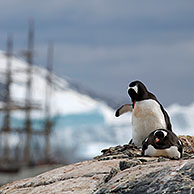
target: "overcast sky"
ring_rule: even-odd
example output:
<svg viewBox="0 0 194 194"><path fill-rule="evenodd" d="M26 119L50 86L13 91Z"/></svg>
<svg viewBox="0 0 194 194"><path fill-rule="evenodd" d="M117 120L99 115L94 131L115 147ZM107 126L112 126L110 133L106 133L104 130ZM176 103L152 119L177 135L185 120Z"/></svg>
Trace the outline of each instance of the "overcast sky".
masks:
<svg viewBox="0 0 194 194"><path fill-rule="evenodd" d="M31 1L21 0L8 0L4 1L0 1L0 49L5 49L6 38L8 33L14 34L15 53L19 54L26 46L27 31L29 18L34 18L36 30L35 35L35 42L36 52L35 63L45 65L46 57L46 49L48 41L53 41L55 45L54 70L57 74L63 77L66 76L85 87L102 94L117 99L124 98L128 103L127 89L128 83L134 80L141 80L147 85L148 89L154 93L165 107L173 103L178 103L184 105L188 105L194 102L194 0L145 0L81 0L35 0Z"/></svg>

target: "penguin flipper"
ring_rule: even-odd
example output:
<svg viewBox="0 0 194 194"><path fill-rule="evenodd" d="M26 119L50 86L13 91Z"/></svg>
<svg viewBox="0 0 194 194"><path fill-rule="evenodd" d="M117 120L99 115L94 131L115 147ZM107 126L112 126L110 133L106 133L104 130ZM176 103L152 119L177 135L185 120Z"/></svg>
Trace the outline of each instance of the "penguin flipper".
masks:
<svg viewBox="0 0 194 194"><path fill-rule="evenodd" d="M116 117L118 117L123 114L127 112L132 112L133 108L132 104L127 104L123 105L119 108L117 110L115 114Z"/></svg>

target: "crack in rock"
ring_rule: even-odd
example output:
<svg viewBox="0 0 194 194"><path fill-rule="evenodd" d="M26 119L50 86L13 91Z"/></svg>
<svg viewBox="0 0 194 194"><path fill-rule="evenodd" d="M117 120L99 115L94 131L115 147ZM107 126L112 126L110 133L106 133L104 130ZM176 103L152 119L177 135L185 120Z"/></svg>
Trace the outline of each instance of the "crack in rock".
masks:
<svg viewBox="0 0 194 194"><path fill-rule="evenodd" d="M118 172L118 170L114 168L113 167L110 171L110 173L106 176L104 178L104 182L107 183L111 178L112 180L112 176L113 178Z"/></svg>
<svg viewBox="0 0 194 194"><path fill-rule="evenodd" d="M95 173L91 173L80 176L64 177L63 177L53 180L46 181L42 182L34 183L32 182L17 186L16 188L23 188L36 187L49 185L60 181L64 181L72 179L83 178L92 177L96 175L104 174L105 175L110 173L108 172L97 172Z"/></svg>

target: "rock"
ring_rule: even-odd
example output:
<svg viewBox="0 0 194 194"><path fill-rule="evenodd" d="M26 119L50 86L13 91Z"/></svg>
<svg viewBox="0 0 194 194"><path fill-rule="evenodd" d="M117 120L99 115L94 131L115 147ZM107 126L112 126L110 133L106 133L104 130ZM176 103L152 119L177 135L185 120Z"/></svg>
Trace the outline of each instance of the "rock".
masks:
<svg viewBox="0 0 194 194"><path fill-rule="evenodd" d="M70 165L55 169L32 178L28 178L23 180L16 181L0 187L0 193L2 194L6 193L14 194L35 193L33 194L42 193L77 193L75 194L84 193L91 193L97 189L100 184L103 184L109 180L104 181L105 177L110 174L112 168L118 169L118 164L121 160L117 160L99 161L96 160L86 161Z"/></svg>
<svg viewBox="0 0 194 194"><path fill-rule="evenodd" d="M142 163L141 161L136 159L137 160L126 161L122 161L119 163L119 167L121 171L126 169L129 168L136 166Z"/></svg>
<svg viewBox="0 0 194 194"><path fill-rule="evenodd" d="M118 171L116 168L112 168L110 171L110 173L106 176L104 178L104 182L106 183L119 172Z"/></svg>
<svg viewBox="0 0 194 194"><path fill-rule="evenodd" d="M119 145L115 147L110 147L109 149L105 149L101 151L103 153L102 156L98 156L94 158L99 160L103 158L102 157L112 156L114 155L118 155L115 157L119 158L117 157L124 158L131 158L139 156L141 156L141 150L134 146L135 145L129 144L125 144L127 145L122 145L124 146Z"/></svg>
<svg viewBox="0 0 194 194"><path fill-rule="evenodd" d="M184 147L184 152L189 153L190 153L194 154L194 137L192 136L187 136L189 135L185 136L179 136L179 137L183 143Z"/></svg>
<svg viewBox="0 0 194 194"><path fill-rule="evenodd" d="M125 193L134 194L144 194L149 193L156 194L164 193L168 194L179 193L194 193L194 163L193 150L192 152L193 145L185 140L189 145L188 151L186 148L184 156L181 160L171 160L167 158L159 157L160 158L148 157L144 157L140 156L141 150L137 149L130 145L118 146L103 150L103 154L90 161L86 161L66 166L49 171L38 176L17 181L8 184L0 187L0 194L19 194L29 193L33 194L40 193L46 193L85 194L106 194L110 193L117 194Z"/></svg>
<svg viewBox="0 0 194 194"><path fill-rule="evenodd" d="M0 189L0 194L14 194L21 193L19 194L30 193L65 193L88 194L92 193L94 194L119 193L139 194L144 193L167 193L171 194L176 193L190 193L194 192L194 159L184 160L172 160L159 162L151 160L137 164L136 166L132 166L121 171L119 168L119 163L124 162L130 162L132 159L116 159L114 160L101 161L95 160L82 162L62 167L48 172L35 177L17 181L3 186Z"/></svg>
<svg viewBox="0 0 194 194"><path fill-rule="evenodd" d="M187 161L182 160L180 161L173 161L159 162L149 163L145 165L135 166L120 172L107 183L104 187L100 188L96 193L135 193L139 194L144 193L170 193L168 194L177 193L184 193L182 192L190 193L193 189L194 185L194 181L192 179L192 172L188 172L194 170L194 160L192 159L191 161L187 160Z"/></svg>

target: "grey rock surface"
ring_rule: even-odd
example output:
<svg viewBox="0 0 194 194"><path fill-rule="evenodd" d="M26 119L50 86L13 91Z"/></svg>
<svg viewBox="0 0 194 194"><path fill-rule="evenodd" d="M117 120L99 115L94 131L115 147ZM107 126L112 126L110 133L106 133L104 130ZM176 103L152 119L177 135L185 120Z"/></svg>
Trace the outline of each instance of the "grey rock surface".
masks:
<svg viewBox="0 0 194 194"><path fill-rule="evenodd" d="M185 157L180 160L171 160L167 158L141 157L138 149L127 146L119 146L117 147L104 150L102 155L95 158L95 159L74 164L58 168L39 175L34 177L16 181L0 187L0 194L32 194L45 193L84 194L106 194L110 193L117 194L144 194L148 193L155 194L165 193L170 194L178 193L183 194L194 194L194 157L192 152L185 153Z"/></svg>

